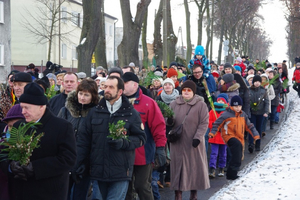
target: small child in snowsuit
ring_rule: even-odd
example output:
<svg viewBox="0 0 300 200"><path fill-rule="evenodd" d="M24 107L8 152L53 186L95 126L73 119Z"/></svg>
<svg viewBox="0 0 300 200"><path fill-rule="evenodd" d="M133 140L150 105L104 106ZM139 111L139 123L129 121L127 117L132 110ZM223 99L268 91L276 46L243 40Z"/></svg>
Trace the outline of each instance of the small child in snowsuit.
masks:
<svg viewBox="0 0 300 200"><path fill-rule="evenodd" d="M299 98L300 96L300 64L299 61L296 65L296 68L293 74L293 79L292 77L293 85L293 89L297 91L298 93Z"/></svg>
<svg viewBox="0 0 300 200"><path fill-rule="evenodd" d="M209 177L211 178L215 178L216 174L216 168L217 158L219 157L218 163L219 171L218 176L223 178L224 174L224 169L226 165L227 150L226 152L227 147L222 138L220 132L217 132L215 137L209 139L209 143L211 144L211 151L209 164L210 170ZM215 112L212 110L210 110L209 115L209 129L212 129L213 124L220 115L225 111L228 106L228 95L225 93L220 93L217 98L217 102L214 102ZM216 112L217 118L215 115Z"/></svg>
<svg viewBox="0 0 300 200"><path fill-rule="evenodd" d="M190 60L189 67L191 71L194 64L199 64L197 65L203 66L203 75L206 79L209 76L211 68L209 61L205 55L205 50L203 46L199 45L195 48L195 53L194 58Z"/></svg>
<svg viewBox="0 0 300 200"><path fill-rule="evenodd" d="M222 138L229 148L232 155L232 157L230 161L227 169L226 178L229 180L234 180L239 177L237 174L240 167L243 156L244 138L244 132L246 131L251 134L255 141L261 138L260 137L257 131L254 126L250 121L247 115L242 109L243 101L239 96L234 96L231 100L230 107L226 109L218 119L214 122L210 134L209 132L209 137L211 138L215 137L216 133L220 131Z"/></svg>

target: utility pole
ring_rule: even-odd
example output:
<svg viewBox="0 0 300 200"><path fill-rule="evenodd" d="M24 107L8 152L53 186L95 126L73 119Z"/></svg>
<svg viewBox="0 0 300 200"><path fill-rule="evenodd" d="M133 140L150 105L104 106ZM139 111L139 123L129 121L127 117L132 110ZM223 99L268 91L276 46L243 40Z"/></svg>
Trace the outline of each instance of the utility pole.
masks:
<svg viewBox="0 0 300 200"><path fill-rule="evenodd" d="M168 44L167 37L167 0L163 0L163 64L161 65L165 66L168 66L167 59Z"/></svg>

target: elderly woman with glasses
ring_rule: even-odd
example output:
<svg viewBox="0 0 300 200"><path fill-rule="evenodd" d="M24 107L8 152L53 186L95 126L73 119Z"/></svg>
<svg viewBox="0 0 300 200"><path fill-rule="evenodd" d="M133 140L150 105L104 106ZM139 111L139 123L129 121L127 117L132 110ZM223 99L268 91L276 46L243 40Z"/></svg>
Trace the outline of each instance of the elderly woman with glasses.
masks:
<svg viewBox="0 0 300 200"><path fill-rule="evenodd" d="M183 130L180 138L176 141L170 144L171 168L171 189L175 191L175 199L182 199L182 191L190 191L190 199L194 200L197 199L197 190L201 190L208 189L210 186L208 172L207 156L205 147L204 136L207 130L209 121L208 109L204 101L204 99L196 94L196 84L190 80L186 80L181 87L182 95L178 96L175 101L171 102L170 106L174 112L174 128L181 125L183 122Z"/></svg>

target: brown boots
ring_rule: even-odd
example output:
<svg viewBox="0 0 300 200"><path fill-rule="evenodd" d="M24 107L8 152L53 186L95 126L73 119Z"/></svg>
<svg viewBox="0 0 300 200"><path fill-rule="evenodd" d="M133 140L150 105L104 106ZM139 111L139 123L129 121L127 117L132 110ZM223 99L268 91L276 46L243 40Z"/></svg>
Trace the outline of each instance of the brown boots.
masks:
<svg viewBox="0 0 300 200"><path fill-rule="evenodd" d="M197 190L191 190L190 195L190 200L197 200Z"/></svg>
<svg viewBox="0 0 300 200"><path fill-rule="evenodd" d="M190 200L197 200L197 190L191 190L190 195ZM176 190L175 191L175 200L182 200L182 191Z"/></svg>
<svg viewBox="0 0 300 200"><path fill-rule="evenodd" d="M175 200L182 200L182 191L176 190L175 191Z"/></svg>

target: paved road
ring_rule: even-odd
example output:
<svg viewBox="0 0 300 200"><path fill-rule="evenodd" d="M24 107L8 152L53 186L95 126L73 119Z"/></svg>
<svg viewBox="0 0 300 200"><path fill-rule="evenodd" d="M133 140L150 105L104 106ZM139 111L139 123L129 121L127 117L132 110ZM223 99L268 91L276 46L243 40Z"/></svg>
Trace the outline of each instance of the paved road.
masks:
<svg viewBox="0 0 300 200"><path fill-rule="evenodd" d="M213 179L210 179L210 183L211 187L209 189L197 192L198 199L205 200L210 198L211 196L225 185L229 183L229 181L224 177L217 177ZM266 136L262 138L261 143L261 150L266 146L273 137L277 131L280 125L280 124L284 119L284 113L280 114L280 122L279 124L275 124L273 131L269 129L269 122L267 126ZM165 189L160 189L161 200L168 200L175 199L175 195L173 190L172 192L169 188L163 188ZM260 152L256 152L254 151L251 155L247 149L247 145L246 145L245 150L245 157L242 163L241 169L255 158L255 156ZM188 200L189 198L190 192L183 192L183 200ZM287 109L288 105L286 105L286 109L285 110ZM244 143L247 144L247 141Z"/></svg>

